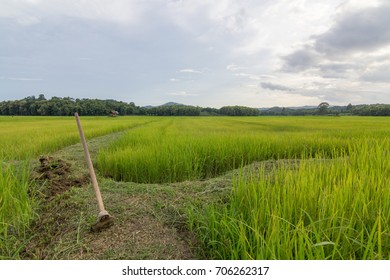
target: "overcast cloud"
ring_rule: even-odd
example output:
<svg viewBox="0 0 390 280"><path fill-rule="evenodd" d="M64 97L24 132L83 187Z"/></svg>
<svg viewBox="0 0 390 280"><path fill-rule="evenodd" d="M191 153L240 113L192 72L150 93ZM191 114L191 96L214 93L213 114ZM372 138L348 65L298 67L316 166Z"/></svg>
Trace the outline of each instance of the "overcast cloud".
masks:
<svg viewBox="0 0 390 280"><path fill-rule="evenodd" d="M18 99L43 93L48 98L55 96L61 97L114 99L144 105L156 105L171 101L194 105L218 107L229 105L242 105L254 107L316 105L324 101L334 105L369 103L390 103L390 2L385 0L337 0L321 1L299 0L221 0L217 1L205 0L86 0L82 1L48 0L0 0L0 100Z"/></svg>

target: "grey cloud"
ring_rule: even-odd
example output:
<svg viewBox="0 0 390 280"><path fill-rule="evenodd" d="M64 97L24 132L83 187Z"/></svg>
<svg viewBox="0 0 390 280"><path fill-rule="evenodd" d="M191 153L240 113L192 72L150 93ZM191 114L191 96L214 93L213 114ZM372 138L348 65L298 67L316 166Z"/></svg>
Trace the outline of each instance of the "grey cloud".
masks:
<svg viewBox="0 0 390 280"><path fill-rule="evenodd" d="M313 37L316 41L314 46L317 51L329 55L343 55L347 52L354 51L363 51L377 49L390 43L390 3L384 3L381 6L359 10L355 12L344 14L330 30L319 36Z"/></svg>
<svg viewBox="0 0 390 280"><path fill-rule="evenodd" d="M319 75L325 78L341 78L345 77L352 71L364 70L364 66L377 60L375 57L365 61L359 60L351 62L351 55L356 52L363 51L373 51L378 50L385 46L390 45L390 4L382 2L381 6L362 9L356 11L343 13L336 22L334 26L325 33L311 37L314 41L311 46L308 44L286 56L282 57L283 63L282 71L289 72L301 72L309 70L317 71Z"/></svg>
<svg viewBox="0 0 390 280"><path fill-rule="evenodd" d="M375 82L390 83L390 63L387 63L370 70L369 70L361 76L361 79L365 81L371 82Z"/></svg>
<svg viewBox="0 0 390 280"><path fill-rule="evenodd" d="M260 83L260 86L265 89L269 89L275 91L294 91L294 89L281 85L270 83L269 83L264 82Z"/></svg>
<svg viewBox="0 0 390 280"><path fill-rule="evenodd" d="M349 71L358 69L362 67L357 64L346 63L334 62L330 62L328 63L322 63L318 65L318 70L320 71L320 75L324 78L341 78L346 77Z"/></svg>
<svg viewBox="0 0 390 280"><path fill-rule="evenodd" d="M283 61L284 59L284 64L282 70L288 72L296 72L303 71L309 69L315 65L319 62L319 55L315 52L314 52L312 48L308 46L304 48L296 51L286 56L282 57Z"/></svg>

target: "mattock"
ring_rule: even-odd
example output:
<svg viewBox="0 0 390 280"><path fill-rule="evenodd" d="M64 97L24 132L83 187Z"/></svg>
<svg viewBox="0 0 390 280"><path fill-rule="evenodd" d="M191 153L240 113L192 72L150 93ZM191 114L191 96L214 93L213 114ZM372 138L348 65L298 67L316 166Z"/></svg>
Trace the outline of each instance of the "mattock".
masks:
<svg viewBox="0 0 390 280"><path fill-rule="evenodd" d="M91 159L88 148L79 118L77 111L74 115L75 115L76 120L81 140L83 146L84 152L92 182L97 201L99 210L98 218L96 222L90 227L93 232L99 231L102 229L112 226L114 222L114 218L105 210L103 201L98 184L96 177Z"/></svg>

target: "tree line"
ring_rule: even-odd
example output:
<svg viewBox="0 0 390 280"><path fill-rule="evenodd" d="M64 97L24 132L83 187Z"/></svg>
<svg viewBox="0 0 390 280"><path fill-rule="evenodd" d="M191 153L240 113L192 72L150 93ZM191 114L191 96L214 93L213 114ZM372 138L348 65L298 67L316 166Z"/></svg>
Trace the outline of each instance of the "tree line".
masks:
<svg viewBox="0 0 390 280"><path fill-rule="evenodd" d="M76 99L68 97L54 97L47 99L41 93L38 97L30 96L20 100L6 101L0 102L0 115L22 116L70 116L77 112L81 115L90 116L99 116L110 115L111 112L115 111L122 115L144 115L167 116L216 116L220 115L229 116L251 116L266 115L270 116L274 115L285 116L322 115L350 115L373 116L390 116L390 104L359 105L353 106L349 104L346 106L336 106L330 107L328 103L322 102L317 108L297 108L275 107L264 110L243 106L225 106L219 109L207 107L191 106L179 104L172 104L153 107L143 107L137 106L132 102L128 103L114 100L86 99Z"/></svg>
<svg viewBox="0 0 390 280"><path fill-rule="evenodd" d="M30 96L20 100L6 101L0 102L0 115L23 116L70 116L77 112L81 115L90 116L99 116L110 115L111 112L116 112L120 115L144 115L167 116L189 116L212 115L229 115L233 116L258 115L260 110L243 106L226 106L219 109L177 104L164 105L155 107L143 107L137 106L132 102L128 103L114 100L86 99L76 99L68 97L61 98L59 97L53 97L47 100L42 93L38 97Z"/></svg>
<svg viewBox="0 0 390 280"><path fill-rule="evenodd" d="M390 104L373 104L353 105L349 104L346 106L334 106L330 107L328 103L322 102L318 107L310 108L296 108L278 107L274 107L264 110L262 110L260 115L275 116L296 116L319 115L338 116L345 115L368 116L390 116Z"/></svg>

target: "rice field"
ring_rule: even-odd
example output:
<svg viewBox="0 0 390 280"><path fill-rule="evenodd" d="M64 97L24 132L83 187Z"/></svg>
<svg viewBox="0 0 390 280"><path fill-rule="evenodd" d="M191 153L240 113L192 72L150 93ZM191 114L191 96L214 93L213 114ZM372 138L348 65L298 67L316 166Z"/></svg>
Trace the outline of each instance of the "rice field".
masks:
<svg viewBox="0 0 390 280"><path fill-rule="evenodd" d="M145 126L138 127L99 153L98 164L100 171L106 175L122 181L130 181L142 183L166 183L210 178L252 162L273 159L291 159L304 157L312 157L319 153L324 157L335 157L339 154L349 153L350 144L365 138L380 139L387 138L389 131L388 125L389 121L385 118L372 119L346 118L321 118L317 117L291 118L263 117L259 118L247 117L236 118L222 117L202 117L200 118L165 118Z"/></svg>
<svg viewBox="0 0 390 280"><path fill-rule="evenodd" d="M255 161L278 160L271 172L266 172L264 168L252 173L243 173L234 180L230 202L224 205L217 204L201 208L190 208L188 214L190 227L203 242L204 250L209 253L210 258L229 259L390 259L390 158L389 119L333 118L315 118L229 118L165 119L130 132L125 136L100 153L98 160L101 172L118 180L146 183L168 183L189 180L206 179L220 175L229 170L242 167Z"/></svg>
<svg viewBox="0 0 390 280"><path fill-rule="evenodd" d="M187 225L199 241L206 257L217 259L390 259L390 119L385 117L140 117L94 118L82 118L82 124L87 138L128 129L126 133L99 151L96 161L99 174L118 181L154 184L167 184L186 181L205 180L219 176L236 169L228 200L202 204L194 203L186 209ZM21 228L29 223L33 215L27 194L28 184L26 172L18 173L7 164L16 160L28 160L43 153L49 153L79 141L74 118L10 118L0 117L0 125L2 166L0 180L0 227L4 236L11 228ZM8 212L14 210L19 224L8 217ZM258 162L259 168L246 168L250 163Z"/></svg>
<svg viewBox="0 0 390 280"><path fill-rule="evenodd" d="M49 153L59 149L79 142L79 137L76 124L74 117L18 117L0 116L0 157L3 161L10 160L25 160L44 153ZM82 117L82 125L87 138L91 138L131 128L151 121L151 119L144 117L114 118L106 117Z"/></svg>

